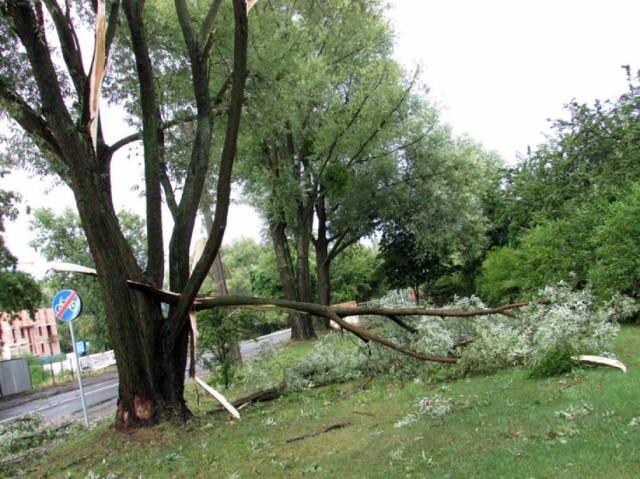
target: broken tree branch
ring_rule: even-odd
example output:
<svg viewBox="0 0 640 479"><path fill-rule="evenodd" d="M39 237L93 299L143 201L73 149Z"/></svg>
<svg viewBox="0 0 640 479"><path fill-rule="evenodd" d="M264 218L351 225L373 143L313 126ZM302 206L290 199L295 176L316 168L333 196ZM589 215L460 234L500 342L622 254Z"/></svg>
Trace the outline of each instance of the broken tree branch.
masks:
<svg viewBox="0 0 640 479"><path fill-rule="evenodd" d="M455 343L452 347L454 350L460 347L462 347L472 343L476 341L476 339L472 337L468 338L466 338Z"/></svg>
<svg viewBox="0 0 640 479"><path fill-rule="evenodd" d="M351 422L345 422L343 423L338 423L327 426L320 430L300 436L294 437L286 440L287 443L291 443L297 441L312 437L329 432L333 430L340 429L345 427L351 425Z"/></svg>
<svg viewBox="0 0 640 479"><path fill-rule="evenodd" d="M334 322L343 329L350 332L366 342L373 341L401 353L420 360L443 363L456 363L458 358L449 356L445 357L428 355L411 350L370 332L365 329L347 322L342 317L365 314L387 316L406 316L411 315L449 317L468 317L495 314L501 314L508 310L523 307L531 303L527 302L506 305L501 307L462 311L439 309L413 308L351 307L328 307L312 303L275 299L268 299L246 296L237 296L225 295L213 297L204 297L196 296L191 303L190 309L195 311L210 309L218 307L233 307L243 309L278 309L308 314L325 318ZM148 284L127 280L129 287L155 297L166 304L177 305L181 300L183 295L176 293L156 288ZM77 271L87 274L96 274L85 271Z"/></svg>
<svg viewBox="0 0 640 479"><path fill-rule="evenodd" d="M370 376L366 377L364 381L359 385L342 392L329 402L332 403L338 401L343 400L352 395L365 389L367 385L371 382L374 376Z"/></svg>
<svg viewBox="0 0 640 479"><path fill-rule="evenodd" d="M408 324L402 320L402 319L395 315L388 315L387 317L400 326L410 332L415 334L418 333L418 329Z"/></svg>
<svg viewBox="0 0 640 479"><path fill-rule="evenodd" d="M497 314L504 314L504 312L513 309L521 308L532 304L529 302L522 302L502 306L494 308L487 308L472 310L449 310L445 309L413 308L396 308L374 307L369 306L352 308L353 307L332 307L336 314L341 317L353 315L366 315L395 316L417 316L454 317L462 318Z"/></svg>
<svg viewBox="0 0 640 479"><path fill-rule="evenodd" d="M587 355L582 355L578 356L573 356L570 358L576 361L583 362L594 365L603 365L617 368L621 370L625 373L627 372L626 366L622 362L618 360L599 356Z"/></svg>
<svg viewBox="0 0 640 479"><path fill-rule="evenodd" d="M286 387L286 383L282 383L274 387L264 390L258 391L249 395L239 398L235 400L231 403L234 407L239 408L243 407L252 403L263 402L269 401L277 398L282 395L283 392Z"/></svg>
<svg viewBox="0 0 640 479"><path fill-rule="evenodd" d="M206 391L226 410L236 419L240 419L240 415L236 409L232 404L228 402L224 396L196 376L194 376L196 383L200 385Z"/></svg>

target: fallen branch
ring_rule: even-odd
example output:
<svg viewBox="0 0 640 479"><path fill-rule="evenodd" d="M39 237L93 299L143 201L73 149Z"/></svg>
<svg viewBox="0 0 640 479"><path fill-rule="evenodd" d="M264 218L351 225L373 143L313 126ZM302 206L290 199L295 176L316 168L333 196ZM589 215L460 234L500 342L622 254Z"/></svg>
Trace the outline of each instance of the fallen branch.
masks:
<svg viewBox="0 0 640 479"><path fill-rule="evenodd" d="M476 341L476 339L472 337L471 337L459 341L452 346L452 350L453 348L454 350L460 347L462 347L472 343Z"/></svg>
<svg viewBox="0 0 640 479"><path fill-rule="evenodd" d="M342 392L330 401L328 402L332 403L341 400L343 400L352 395L363 390L372 380L374 376L367 376L361 384L346 391Z"/></svg>
<svg viewBox="0 0 640 479"><path fill-rule="evenodd" d="M627 371L626 367L621 361L609 358L597 356L587 355L582 355L578 356L572 356L572 359L580 362L584 362L589 364L600 365L604 365L621 369L625 374Z"/></svg>
<svg viewBox="0 0 640 479"><path fill-rule="evenodd" d="M6 459L4 459L0 460L0 466L5 466L11 464L18 464L22 462L22 461L32 454L32 451L28 451L28 452L17 456L13 456Z"/></svg>
<svg viewBox="0 0 640 479"><path fill-rule="evenodd" d="M243 407L249 404L259 402L264 402L268 401L273 400L281 396L284 391L286 387L286 383L281 383L277 386L264 390L259 391L235 400L231 403L234 407L239 408Z"/></svg>
<svg viewBox="0 0 640 479"><path fill-rule="evenodd" d="M345 427L351 425L351 422L346 422L344 423L339 423L327 426L320 430L307 434L288 439L285 442L290 443L312 437L329 432L333 430L340 429Z"/></svg>
<svg viewBox="0 0 640 479"><path fill-rule="evenodd" d="M528 302L512 304L499 307L466 311L418 308L402 308L342 307L338 306L328 307L312 303L307 303L292 301L241 296L230 296L226 295L214 297L195 297L191 308L196 311L229 306L244 309L277 309L323 317L335 322L342 328L350 332L366 342L373 341L383 345L401 353L420 360L443 363L456 363L458 359L453 357L432 356L413 351L347 322L342 318L347 316L368 314L392 317L412 315L448 317L469 317L493 314L503 314L507 310L527 306ZM177 305L181 298L181 294L156 288L148 284L127 280L128 285L132 288L152 296L168 304ZM74 271L89 274L94 274L80 270L84 267L77 267Z"/></svg>
<svg viewBox="0 0 640 479"><path fill-rule="evenodd" d="M335 312L332 308L311 303L274 299L267 300L262 298L239 296L217 296L219 297L198 298L194 303L194 310L202 310L225 306L233 306L239 308L256 308L262 306L268 309L278 308L290 311L294 311L322 317L332 320L342 328L354 334L363 340L367 340L376 342L404 354L421 360L444 363L456 363L458 358L426 355L406 348L386 339L376 335L358 326L347 322ZM346 308L352 314L354 308Z"/></svg>
<svg viewBox="0 0 640 479"><path fill-rule="evenodd" d="M495 314L503 314L508 310L521 308L529 305L531 302L522 302L520 303L515 303L493 308L487 308L472 310L458 310L417 308L396 308L374 307L369 306L365 307L355 307L357 308L335 306L331 308L338 316L361 315L399 316L425 316L448 317L471 317Z"/></svg>
<svg viewBox="0 0 640 479"><path fill-rule="evenodd" d="M222 406L236 419L240 419L240 414L232 404L228 402L224 396L214 389L208 385L206 383L196 376L194 378L197 383L205 389L208 393L212 395L217 402Z"/></svg>
<svg viewBox="0 0 640 479"><path fill-rule="evenodd" d="M402 320L402 319L395 315L388 315L387 317L400 326L405 329L415 334L418 333L418 329L408 324Z"/></svg>

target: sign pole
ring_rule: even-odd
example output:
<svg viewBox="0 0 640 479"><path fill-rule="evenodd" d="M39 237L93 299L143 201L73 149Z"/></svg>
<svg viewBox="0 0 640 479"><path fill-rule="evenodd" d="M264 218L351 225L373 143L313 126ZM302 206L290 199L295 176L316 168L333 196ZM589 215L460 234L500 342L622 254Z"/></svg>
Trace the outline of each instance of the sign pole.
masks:
<svg viewBox="0 0 640 479"><path fill-rule="evenodd" d="M84 393L83 389L82 376L81 368L78 355L74 332L73 323L72 321L68 321L70 330L74 353L76 360L78 381L82 406L85 425L88 429L89 424L86 405Z"/></svg>
<svg viewBox="0 0 640 479"><path fill-rule="evenodd" d="M82 310L82 301L78 293L72 290L62 290L55 294L51 305L57 320L68 322L70 331L74 354L76 359L79 386L84 418L86 427L89 427L89 424L83 387L82 380L82 375L72 321L78 317Z"/></svg>

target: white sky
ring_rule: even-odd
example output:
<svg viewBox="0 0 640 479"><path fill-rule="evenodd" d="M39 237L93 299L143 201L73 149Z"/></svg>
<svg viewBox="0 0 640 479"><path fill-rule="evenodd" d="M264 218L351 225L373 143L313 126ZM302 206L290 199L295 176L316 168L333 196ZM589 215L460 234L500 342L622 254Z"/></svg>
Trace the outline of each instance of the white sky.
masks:
<svg viewBox="0 0 640 479"><path fill-rule="evenodd" d="M597 99L615 98L626 89L625 73L619 66L629 64L633 70L640 69L640 0L422 0L390 0L392 21L396 28L399 59L406 65L420 63L423 67L423 78L431 90L431 97L437 100L443 108L443 115L458 134L467 133L490 149L496 149L508 163L514 163L516 152L525 153L528 145L534 147L544 141L543 132L549 132L548 118L556 119L563 116L562 107L573 99L589 103Z"/></svg>
<svg viewBox="0 0 640 479"><path fill-rule="evenodd" d="M423 68L422 80L430 87L430 98L441 107L444 120L451 124L457 134L467 134L489 149L496 150L508 163L514 163L517 152L525 152L528 145L534 147L545 140L543 134L549 130L548 118L556 119L564 115L562 107L574 98L583 102L616 97L626 89L625 75L620 66L628 63L634 71L640 68L640 1L636 0L526 0L422 0L390 0L390 17L397 33L397 58L409 68L419 63ZM74 202L67 187L57 187L49 194L43 193L51 188L37 179L28 179L25 174L13 174L0 181L0 187L17 191L23 195L23 207L51 207L58 211ZM17 223L7 223L5 238L10 249L21 261L20 268L40 276L44 271L41 258L27 245L30 238L27 215L23 214ZM245 206L231 210L225 243L244 235L259 238L260 223L255 214ZM120 157L115 163L114 177L119 183L114 186L116 207L131 206L132 161Z"/></svg>

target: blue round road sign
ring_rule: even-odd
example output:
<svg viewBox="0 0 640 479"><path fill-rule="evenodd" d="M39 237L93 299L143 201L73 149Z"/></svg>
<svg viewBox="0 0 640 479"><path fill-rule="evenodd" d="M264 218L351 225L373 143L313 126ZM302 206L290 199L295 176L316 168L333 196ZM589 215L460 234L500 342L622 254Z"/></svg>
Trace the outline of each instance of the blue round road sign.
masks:
<svg viewBox="0 0 640 479"><path fill-rule="evenodd" d="M63 321L71 321L80 315L82 308L82 302L78 293L72 290L61 290L53 298L52 306L56 319Z"/></svg>

